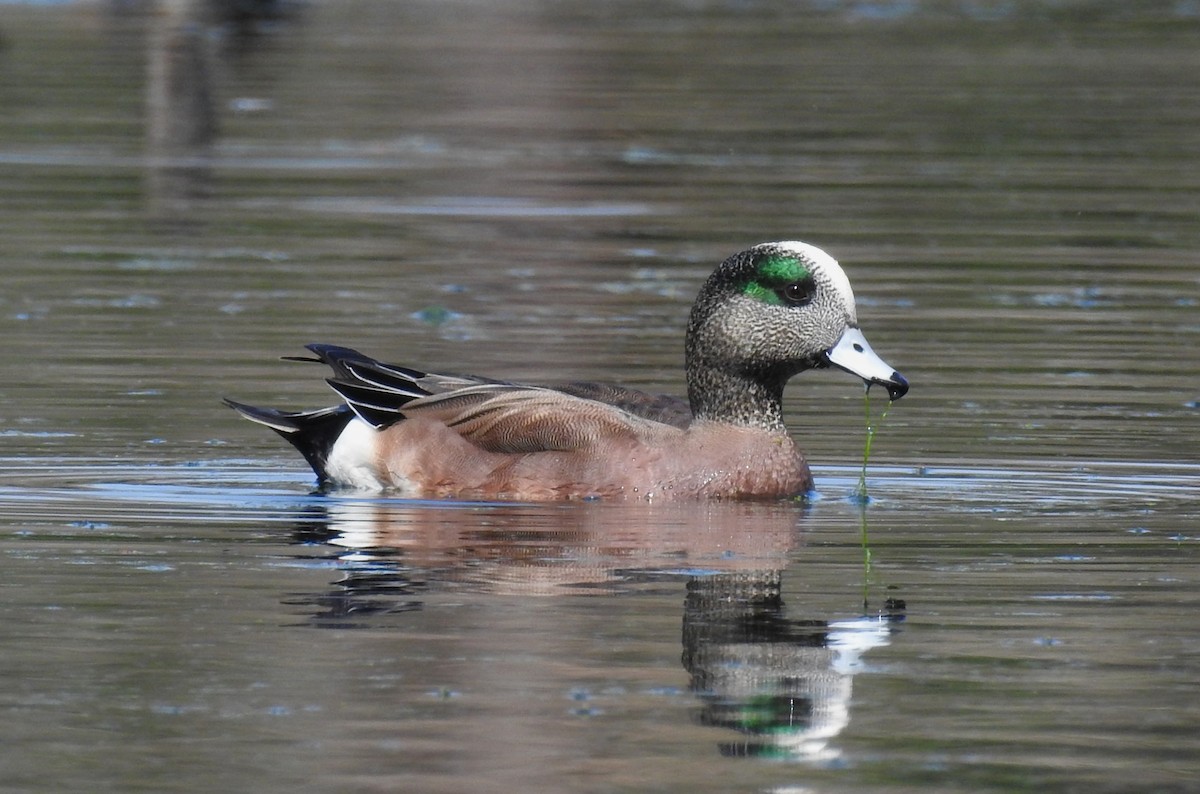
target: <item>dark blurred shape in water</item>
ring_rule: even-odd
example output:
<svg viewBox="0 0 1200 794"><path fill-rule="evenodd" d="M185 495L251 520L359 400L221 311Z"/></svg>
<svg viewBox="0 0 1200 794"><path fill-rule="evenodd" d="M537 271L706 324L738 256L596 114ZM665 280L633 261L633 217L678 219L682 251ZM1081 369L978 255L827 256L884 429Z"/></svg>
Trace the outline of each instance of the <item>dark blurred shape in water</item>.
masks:
<svg viewBox="0 0 1200 794"><path fill-rule="evenodd" d="M147 124L147 192L152 213L160 217L180 220L195 210L196 201L207 197L211 192L212 149L217 133L217 121L213 95L212 40L209 29L209 0L165 0L151 17L152 29L148 38L149 51L146 112Z"/></svg>

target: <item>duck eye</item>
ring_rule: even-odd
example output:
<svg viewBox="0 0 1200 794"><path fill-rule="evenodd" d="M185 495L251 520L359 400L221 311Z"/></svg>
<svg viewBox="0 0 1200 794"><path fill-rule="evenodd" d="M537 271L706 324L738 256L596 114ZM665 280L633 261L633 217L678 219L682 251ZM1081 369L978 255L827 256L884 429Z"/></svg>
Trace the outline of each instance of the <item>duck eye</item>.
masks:
<svg viewBox="0 0 1200 794"><path fill-rule="evenodd" d="M788 304L794 306L802 306L808 303L812 300L812 295L808 284L801 282L793 282L785 286L779 290L780 297Z"/></svg>

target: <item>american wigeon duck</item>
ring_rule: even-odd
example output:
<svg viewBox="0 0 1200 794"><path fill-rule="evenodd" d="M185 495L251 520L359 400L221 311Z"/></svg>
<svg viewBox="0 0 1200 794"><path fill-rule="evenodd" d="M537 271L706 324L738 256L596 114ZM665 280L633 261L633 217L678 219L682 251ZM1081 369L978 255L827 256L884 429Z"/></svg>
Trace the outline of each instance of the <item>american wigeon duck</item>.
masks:
<svg viewBox="0 0 1200 794"><path fill-rule="evenodd" d="M303 454L323 486L393 491L403 496L538 500L605 497L625 499L782 498L805 494L813 486L809 466L783 424L782 395L786 381L805 369L837 366L887 390L893 401L908 392L908 382L873 352L857 325L855 302L848 279L837 261L820 249L799 241L761 244L726 259L705 282L692 309L684 346L688 401L607 384L526 385L481 377L440 374L384 363L347 348L321 344L307 346L314 356L293 359L326 364L334 371L328 382L345 403L313 411L288 412L225 401L245 417L277 431Z"/></svg>

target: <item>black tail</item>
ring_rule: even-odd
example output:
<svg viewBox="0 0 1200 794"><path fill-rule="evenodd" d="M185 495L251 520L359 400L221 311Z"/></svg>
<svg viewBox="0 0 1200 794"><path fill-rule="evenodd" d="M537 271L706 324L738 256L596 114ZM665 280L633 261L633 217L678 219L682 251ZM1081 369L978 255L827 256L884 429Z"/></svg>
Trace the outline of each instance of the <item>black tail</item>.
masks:
<svg viewBox="0 0 1200 794"><path fill-rule="evenodd" d="M355 414L376 428L381 429L403 419L402 407L415 399L429 396L430 392L419 383L428 373L397 365L385 364L349 348L325 344L310 344L305 347L317 357L287 357L287 360L323 363L330 367L335 375L326 381L348 404Z"/></svg>
<svg viewBox="0 0 1200 794"><path fill-rule="evenodd" d="M329 455L336 441L355 414L346 404L333 407L301 412L287 412L269 408L255 407L224 398L224 403L249 420L269 427L291 443L305 458L323 485L327 480L326 470Z"/></svg>

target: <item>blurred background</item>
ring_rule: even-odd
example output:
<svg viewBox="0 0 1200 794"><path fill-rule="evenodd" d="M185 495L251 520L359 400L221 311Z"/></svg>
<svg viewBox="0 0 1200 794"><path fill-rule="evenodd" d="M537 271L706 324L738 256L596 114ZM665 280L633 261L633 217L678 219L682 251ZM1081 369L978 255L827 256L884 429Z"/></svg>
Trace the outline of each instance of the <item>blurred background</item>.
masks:
<svg viewBox="0 0 1200 794"><path fill-rule="evenodd" d="M1200 415L1200 2L1113 0L138 0L0 3L0 680L0 787L7 791L693 791L818 792L1195 790L1197 756L1197 422ZM278 360L315 341L342 344L399 364L537 381L591 378L681 394L683 329L696 288L721 259L760 241L800 238L828 250L848 271L871 345L913 384L878 428L869 469L871 502L854 499L865 430L862 384L840 371L803 372L785 393L786 420L813 461L818 493L807 504L671 505L437 503L314 492L311 471L286 443L221 406L221 397L296 409L331 404L322 369ZM871 392L876 425L885 395Z"/></svg>
<svg viewBox="0 0 1200 794"><path fill-rule="evenodd" d="M761 240L807 239L841 259L858 292L862 325L877 350L914 383L876 445L880 460L1059 457L1194 459L1184 428L1194 428L1200 125L1200 10L1194 2L963 0L636 3L632 2L109 2L0 5L0 323L6 342L0 362L7 455L57 450L195 457L206 442L229 441L260 455L278 445L216 404L220 396L313 407L331 400L316 371L276 362L311 340L340 343L411 365L538 380L596 377L680 392L682 329L698 282L724 257ZM862 427L860 390L842 373L806 373L788 391L789 418L818 461L853 462L860 448L842 435Z"/></svg>

